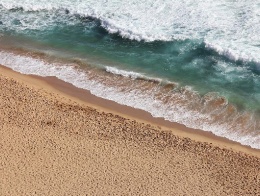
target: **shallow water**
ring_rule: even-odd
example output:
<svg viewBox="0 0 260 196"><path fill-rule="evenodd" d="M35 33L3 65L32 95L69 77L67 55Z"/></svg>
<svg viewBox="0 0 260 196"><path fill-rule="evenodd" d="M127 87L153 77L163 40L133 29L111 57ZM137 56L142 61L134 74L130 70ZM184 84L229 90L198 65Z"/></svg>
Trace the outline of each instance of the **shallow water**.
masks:
<svg viewBox="0 0 260 196"><path fill-rule="evenodd" d="M260 4L247 1L240 1L235 4L228 1L199 1L195 3L188 1L81 1L72 2L68 1L23 1L15 0L11 2L4 0L0 0L0 42L1 46L0 63L23 73L46 76L53 75L76 86L90 90L94 94L127 105L145 110L158 117L163 117L168 120L181 123L194 128L199 128L255 148L260 147L260 43L260 13Z"/></svg>

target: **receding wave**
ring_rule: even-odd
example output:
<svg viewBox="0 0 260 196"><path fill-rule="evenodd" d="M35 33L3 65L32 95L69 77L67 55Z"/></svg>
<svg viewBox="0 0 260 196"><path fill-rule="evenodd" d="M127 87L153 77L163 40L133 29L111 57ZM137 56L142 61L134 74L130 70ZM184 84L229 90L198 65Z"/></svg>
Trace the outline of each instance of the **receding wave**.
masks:
<svg viewBox="0 0 260 196"><path fill-rule="evenodd" d="M129 77L133 79L140 78L145 78L145 76L139 73L131 71L126 71L117 69L117 68L106 66L106 68L105 68L107 72L119 75L126 77Z"/></svg>
<svg viewBox="0 0 260 196"><path fill-rule="evenodd" d="M162 117L167 120L180 123L190 127L212 132L216 135L228 138L234 141L239 142L244 145L248 145L254 148L260 149L260 127L259 120L252 113L239 111L232 105L228 103L227 99L218 95L218 93L207 93L203 97L189 87L178 87L171 84L155 83L148 80L139 80L138 78L143 78L142 74L106 67L102 74L102 69L90 69L86 68L84 72L77 63L51 63L39 58L4 51L0 51L0 63L15 70L25 74L33 74L43 76L54 76L62 80L72 84L77 87L89 90L94 95L118 102L118 103L141 109L149 112L155 117Z"/></svg>
<svg viewBox="0 0 260 196"><path fill-rule="evenodd" d="M172 84L172 86L178 86L178 84L177 83L173 83L168 81L163 81L162 79L153 77L145 76L147 75L131 71L127 71L116 68L115 67L105 66L105 71L116 75L124 76L122 77L127 77L132 79L143 80L157 83L158 84L168 84L168 85Z"/></svg>

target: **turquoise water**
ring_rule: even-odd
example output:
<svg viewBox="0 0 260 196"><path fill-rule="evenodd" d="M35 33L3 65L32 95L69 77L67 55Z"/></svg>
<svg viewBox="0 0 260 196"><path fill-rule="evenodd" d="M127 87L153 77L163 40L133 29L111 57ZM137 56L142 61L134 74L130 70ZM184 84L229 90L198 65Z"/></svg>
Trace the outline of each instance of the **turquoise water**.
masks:
<svg viewBox="0 0 260 196"><path fill-rule="evenodd" d="M126 2L106 3L100 7L98 3L79 1L77 9L66 1L57 2L53 1L46 5L43 0L39 2L19 1L9 2L0 0L0 33L2 37L0 43L32 52L40 51L45 54L56 58L55 62L67 60L69 68L71 60L76 59L80 61L80 67L77 71L87 72L89 64L111 74L111 78L121 76L126 82L126 89L130 79L129 92L140 90L145 84L138 83L137 78L143 78L148 81L157 81L156 88L152 86L146 97L152 96L155 101L164 103L163 96L158 97L152 90L161 88L160 95L165 92L164 85L169 83L174 84L169 91L174 95L167 94L171 99L182 100L174 102L175 106L179 103L182 110L169 109L168 100L165 106L159 105L155 107L162 109L161 113L156 115L191 126L195 123L187 113L196 111L200 124L206 119L213 118L205 125L197 125L193 128L209 129L214 133L244 143L235 138L242 132L243 137L247 138L245 144L258 148L259 140L260 86L260 38L254 35L259 32L259 27L253 27L260 20L260 16L256 14L259 9L259 4L251 7L245 3L228 10L228 1L208 11L220 14L215 18L207 13L208 21L201 23L194 23L205 16L195 4L189 5L180 13L188 22L184 21L181 17L174 16L176 20L165 18L171 12L178 8L161 7L161 12L151 1L137 3L133 1L130 7L150 5L149 9L156 11L157 18L151 21L136 10L126 11L123 6ZM117 87L117 82L112 85L110 80L99 79L103 72L98 72L96 81L109 86ZM223 127L231 122L236 122L223 133L219 134L215 131ZM101 96L129 105L120 99L121 90L116 99L107 94ZM168 116L174 112L180 115L184 115L191 120L174 118ZM228 114L226 108L231 105L235 106L236 114ZM213 102L223 98L225 102L212 109ZM16 64L16 60L11 61L1 60L3 65ZM220 16L224 12L229 13L233 17L224 19ZM185 4L170 1L165 3L179 6ZM28 72L34 68L27 66L25 71L20 67L21 72ZM152 108L148 109L144 106L139 106L153 114ZM246 123L240 126L241 118L245 118ZM190 8L196 12L192 16L189 12ZM2 59L7 55L2 49ZM220 121L216 122L219 118L219 114L223 116ZM143 94L140 99L147 99ZM224 20L220 24L217 20ZM234 135L229 137L231 131ZM52 68L48 71L51 75ZM229 121L224 122L225 117ZM252 136L254 141L250 142ZM134 108L140 105L133 105Z"/></svg>

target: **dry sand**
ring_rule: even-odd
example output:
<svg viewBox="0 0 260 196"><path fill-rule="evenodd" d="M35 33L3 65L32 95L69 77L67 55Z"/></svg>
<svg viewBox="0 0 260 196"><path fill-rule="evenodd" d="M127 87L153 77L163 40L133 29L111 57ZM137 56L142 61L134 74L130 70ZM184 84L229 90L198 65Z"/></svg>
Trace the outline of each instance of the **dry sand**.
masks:
<svg viewBox="0 0 260 196"><path fill-rule="evenodd" d="M175 126L169 129L170 123L163 126L154 119L150 124L146 123L149 118L141 119L139 111L134 112L136 118L129 116L125 113L121 115L119 110L113 111L101 104L94 106L95 100L88 102L80 100L80 96L76 98L58 91L42 79L22 75L4 68L0 66L0 195L260 195L260 155L259 150L254 150L229 141L196 132L193 134L188 131ZM61 84L58 88L64 88ZM79 93L84 96L84 92Z"/></svg>

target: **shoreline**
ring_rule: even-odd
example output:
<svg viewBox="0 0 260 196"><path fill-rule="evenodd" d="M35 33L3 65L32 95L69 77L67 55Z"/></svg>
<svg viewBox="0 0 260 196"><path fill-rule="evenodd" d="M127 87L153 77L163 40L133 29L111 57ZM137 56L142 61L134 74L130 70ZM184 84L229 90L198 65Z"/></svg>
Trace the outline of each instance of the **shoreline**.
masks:
<svg viewBox="0 0 260 196"><path fill-rule="evenodd" d="M145 111L127 106L119 104L113 101L104 99L91 94L88 90L78 88L68 83L54 77L44 77L33 75L28 75L22 74L0 64L0 70L1 74L14 79L20 81L37 89L44 89L49 91L52 93L61 95L61 96L78 103L89 107L94 108L101 112L112 113L112 114L121 116L127 119L134 120L138 122L152 125L160 129L166 130L171 132L172 134L182 138L188 138L194 141L199 142L204 142L218 147L232 150L236 152L242 152L260 158L260 150L252 148L241 144L223 137L217 136L212 133L196 129L189 128L184 125L168 121L162 118L158 118L154 117L149 113Z"/></svg>
<svg viewBox="0 0 260 196"><path fill-rule="evenodd" d="M259 151L213 136L194 130L190 133L174 125L165 123L148 115L141 111L121 106L103 99L100 100L83 91L51 77L44 78L25 75L0 66L0 155L0 195L260 195L259 182L260 164ZM71 95L61 92L62 88L66 89ZM81 100L80 96L87 100Z"/></svg>

